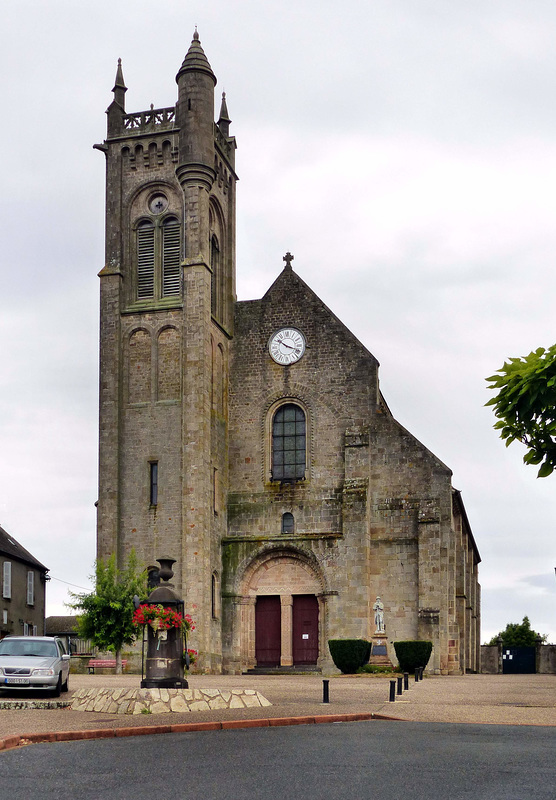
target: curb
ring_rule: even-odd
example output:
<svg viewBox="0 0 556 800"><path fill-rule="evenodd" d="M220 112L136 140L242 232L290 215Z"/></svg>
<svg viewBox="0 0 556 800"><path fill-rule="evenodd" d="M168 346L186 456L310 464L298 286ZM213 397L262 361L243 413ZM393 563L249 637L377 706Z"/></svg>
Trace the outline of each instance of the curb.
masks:
<svg viewBox="0 0 556 800"><path fill-rule="evenodd" d="M236 720L217 722L203 722L168 725L147 726L107 729L94 729L78 731L66 731L24 734L8 736L0 739L0 751L13 749L30 744L126 737L133 736L205 731L266 727L278 727L296 725L319 724L379 720L395 720L396 718L373 713L355 713L347 714Z"/></svg>

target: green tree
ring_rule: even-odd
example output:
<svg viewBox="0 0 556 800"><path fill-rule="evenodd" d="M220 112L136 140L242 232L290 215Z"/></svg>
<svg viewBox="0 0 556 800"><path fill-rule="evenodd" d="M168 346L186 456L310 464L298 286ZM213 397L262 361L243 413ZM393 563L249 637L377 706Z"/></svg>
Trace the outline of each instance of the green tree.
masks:
<svg viewBox="0 0 556 800"><path fill-rule="evenodd" d="M114 554L107 561L97 560L95 568L95 591L90 593L70 593L74 602L67 604L72 608L83 613L78 615L78 632L81 637L92 641L94 645L103 650L109 650L115 653L117 675L122 673L121 652L123 646L133 643L138 631L132 624L134 609L133 599L135 595L145 600L147 593L147 572L139 572L136 554L132 549L126 566L121 570L117 568Z"/></svg>
<svg viewBox="0 0 556 800"><path fill-rule="evenodd" d="M535 646L536 640L539 636L544 643L547 639L547 635L542 635L534 631L531 627L529 618L526 615L521 623L509 623L504 630L500 632L490 640L489 645L494 645L498 644L497 639L501 636L503 647L526 647Z"/></svg>
<svg viewBox="0 0 556 800"><path fill-rule="evenodd" d="M486 379L491 390L499 390L497 395L485 404L494 406L495 415L498 419L494 426L500 433L507 446L517 439L528 448L523 460L527 464L540 465L537 477L545 477L551 474L556 467L556 344L548 349L539 348L523 358L512 358L494 375Z"/></svg>

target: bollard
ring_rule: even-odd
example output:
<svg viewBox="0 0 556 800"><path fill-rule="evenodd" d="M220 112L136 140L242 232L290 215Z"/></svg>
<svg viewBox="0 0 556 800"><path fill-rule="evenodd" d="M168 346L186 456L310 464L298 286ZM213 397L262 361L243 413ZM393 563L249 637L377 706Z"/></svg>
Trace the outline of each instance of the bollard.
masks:
<svg viewBox="0 0 556 800"><path fill-rule="evenodd" d="M390 703L395 701L396 687L396 680L391 680L390 683L390 690L389 699Z"/></svg>
<svg viewBox="0 0 556 800"><path fill-rule="evenodd" d="M415 682L418 682L419 680L419 668L415 668Z"/></svg>
<svg viewBox="0 0 556 800"><path fill-rule="evenodd" d="M423 680L424 668L425 667L420 667L419 670L419 678L421 681Z"/></svg>
<svg viewBox="0 0 556 800"><path fill-rule="evenodd" d="M404 690L406 690L406 692L409 688L409 674L406 672L405 672L403 677L404 683Z"/></svg>
<svg viewBox="0 0 556 800"><path fill-rule="evenodd" d="M329 680L327 679L323 679L323 703L329 703Z"/></svg>
<svg viewBox="0 0 556 800"><path fill-rule="evenodd" d="M402 695L403 691L402 683L404 679L400 676L398 677L397 678L397 696Z"/></svg>

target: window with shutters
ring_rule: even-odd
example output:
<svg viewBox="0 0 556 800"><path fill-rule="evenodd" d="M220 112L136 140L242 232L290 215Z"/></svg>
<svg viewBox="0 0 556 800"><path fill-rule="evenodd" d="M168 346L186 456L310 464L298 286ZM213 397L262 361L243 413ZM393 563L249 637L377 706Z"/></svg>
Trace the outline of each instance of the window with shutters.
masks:
<svg viewBox="0 0 556 800"><path fill-rule="evenodd" d="M178 220L172 216L167 216L162 219L143 219L138 222L136 229L136 297L137 301L157 300L174 296L179 296L181 292L181 227Z"/></svg>
<svg viewBox="0 0 556 800"><path fill-rule="evenodd" d="M31 571L27 571L27 605L33 606L35 601L34 594L34 573Z"/></svg>
<svg viewBox="0 0 556 800"><path fill-rule="evenodd" d="M280 406L274 416L272 426L272 465L271 470L272 480L279 481L286 483L299 481L305 479L306 461L306 418L303 409L296 404L291 403Z"/></svg>
<svg viewBox="0 0 556 800"><path fill-rule="evenodd" d="M11 569L12 565L10 561L5 561L3 565L3 576L2 597L5 599L11 599L11 581L12 571Z"/></svg>

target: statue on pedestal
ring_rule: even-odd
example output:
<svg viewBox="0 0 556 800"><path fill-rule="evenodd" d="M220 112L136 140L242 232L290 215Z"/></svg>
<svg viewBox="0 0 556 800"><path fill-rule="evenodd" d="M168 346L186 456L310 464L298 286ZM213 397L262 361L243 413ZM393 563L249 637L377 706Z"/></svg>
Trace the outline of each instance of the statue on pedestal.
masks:
<svg viewBox="0 0 556 800"><path fill-rule="evenodd" d="M373 609L375 613L374 620L375 618L376 633L381 633L385 632L384 619L384 606L379 596L377 596L376 600L373 606Z"/></svg>

